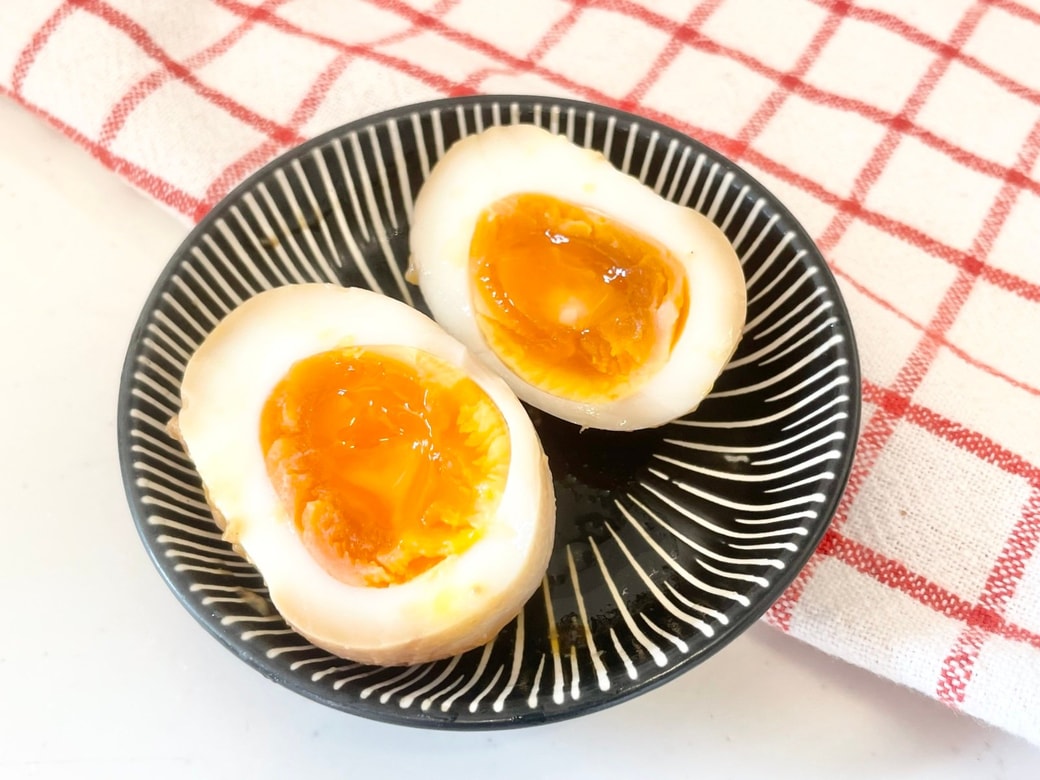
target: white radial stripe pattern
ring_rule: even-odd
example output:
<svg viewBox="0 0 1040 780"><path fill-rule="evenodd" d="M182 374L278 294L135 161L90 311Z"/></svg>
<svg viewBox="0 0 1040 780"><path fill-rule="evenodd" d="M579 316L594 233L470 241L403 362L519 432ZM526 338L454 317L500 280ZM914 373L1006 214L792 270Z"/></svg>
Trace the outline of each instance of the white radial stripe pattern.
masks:
<svg viewBox="0 0 1040 780"><path fill-rule="evenodd" d="M222 298L217 295L207 281L195 266L186 264L184 269L193 282L206 296L217 304L221 315L226 314L230 309L229 305ZM204 263L200 268L207 270Z"/></svg>
<svg viewBox="0 0 1040 780"><path fill-rule="evenodd" d="M146 371L136 372L135 378L151 391L161 397L171 406L166 408L173 410L178 404L178 396L166 388L159 380L164 378L162 372L154 370L154 366L146 366L146 368L153 367L153 375L149 375Z"/></svg>
<svg viewBox="0 0 1040 780"><path fill-rule="evenodd" d="M329 225L317 201L317 195L303 169L301 161L297 159L292 162L293 180L305 195L308 207L319 228L323 249L319 248L317 238L312 231L308 230L303 210L297 205L293 213L299 221L299 228L321 268L321 276L323 281L335 283L338 278L331 265L337 254ZM293 198L291 186L287 177L283 176L278 179L285 197Z"/></svg>
<svg viewBox="0 0 1040 780"><path fill-rule="evenodd" d="M766 207L766 199L758 198L731 240L735 250L744 253L742 257L742 263L746 263L746 255L751 253L743 249L743 242L754 224L758 223L758 217ZM763 240L767 230L776 224L778 217L773 215L762 229L759 235ZM742 191L743 196L747 194Z"/></svg>
<svg viewBox="0 0 1040 780"><path fill-rule="evenodd" d="M265 242L274 245L275 250L282 263L291 269L301 269L293 274L295 279L310 282L319 282L323 281L306 258L295 238L294 232L289 225L289 219L299 222L302 218L298 204L294 203L294 198L287 198L290 217L287 217L275 204L269 188L262 185L259 189L267 231L264 236ZM291 192L286 185L285 171L278 171L275 176L275 181L285 198L286 190L291 197ZM292 250L292 256L285 250L286 245Z"/></svg>
<svg viewBox="0 0 1040 780"><path fill-rule="evenodd" d="M649 628L661 637L673 644L680 652L684 653L688 652L689 646L683 640L659 627L655 624L644 614L639 614L643 621Z"/></svg>
<svg viewBox="0 0 1040 780"><path fill-rule="evenodd" d="M238 226L247 238L253 254L262 258L269 270L273 273L280 284L303 283L305 280L299 268L288 260L282 247L261 209L255 193L248 193L243 199L246 210L235 209L234 213ZM247 214L257 222L261 232L259 236L247 219ZM262 186L258 188L261 195L266 191L266 187ZM275 250L273 255L267 248L272 246ZM276 263L276 258L281 261Z"/></svg>
<svg viewBox="0 0 1040 780"><path fill-rule="evenodd" d="M714 629L703 621L686 614L674 607L670 600L665 596L638 562L624 542L609 524L608 529L631 566L650 591L666 609L669 613L692 626L709 638L714 635ZM594 650L594 645L590 643L590 647Z"/></svg>
<svg viewBox="0 0 1040 780"><path fill-rule="evenodd" d="M517 618L512 663L512 667L508 681L494 702L493 709L497 712L501 712L504 708L506 699L510 696L514 689L521 671L524 654L524 618L522 610Z"/></svg>
<svg viewBox="0 0 1040 780"><path fill-rule="evenodd" d="M684 181L682 175L686 166L692 150L689 146L685 146L682 152L670 185L666 197L669 200L675 200L675 196L678 188Z"/></svg>
<svg viewBox="0 0 1040 780"><path fill-rule="evenodd" d="M804 347L809 342L816 339L823 331L831 329L838 322L836 317L828 317L807 333L778 353L764 358L760 361L761 365L769 365ZM834 364L844 365L848 360L844 358L839 358ZM776 339L771 346L778 346L787 340ZM799 325L793 336L801 330L801 325L807 321L803 320Z"/></svg>
<svg viewBox="0 0 1040 780"><path fill-rule="evenodd" d="M632 502L666 531L698 554L694 560L698 565L702 565L702 558L706 557L721 563L745 566L767 566L782 569L783 563L776 559L742 558L715 553L683 534L637 500L629 497ZM646 544L658 554L667 565L677 569L685 580L692 581L693 575L685 571L678 562L668 555L661 545L642 527L622 504L617 503L622 514L643 538Z"/></svg>
<svg viewBox="0 0 1040 780"><path fill-rule="evenodd" d="M679 204L685 206L689 205L689 201L699 180L707 156L703 154L698 154L695 159L692 171L690 175L687 179L681 195L678 201Z"/></svg>
<svg viewBox="0 0 1040 780"><path fill-rule="evenodd" d="M589 624L589 620L584 600L582 596L579 576L576 570L570 545L566 549L568 567L572 585L579 609L579 613L590 658L595 668L597 679L601 690L608 690L609 682L606 670L596 648L594 636Z"/></svg>
<svg viewBox="0 0 1040 780"><path fill-rule="evenodd" d="M626 144L624 148L624 154L619 168L626 173L631 173L631 166L632 152L638 135L639 127L638 123L634 123L628 127Z"/></svg>
<svg viewBox="0 0 1040 780"><path fill-rule="evenodd" d="M745 249L741 245L740 240L734 241L734 247L740 252L742 264L747 267L751 258L753 258L772 233L773 229L779 221L779 215L773 214L760 229L750 246ZM743 230L738 234L741 239L747 234L746 230ZM751 228L750 220L744 224L748 230ZM781 241L785 240L788 234L785 233Z"/></svg>
<svg viewBox="0 0 1040 780"><path fill-rule="evenodd" d="M408 177L407 165L403 164L404 154L397 122L390 120L387 124L397 176L396 188L398 192L404 195L403 202L406 221L410 223L412 215L412 201ZM387 194L389 201L389 190Z"/></svg>
<svg viewBox="0 0 1040 780"><path fill-rule="evenodd" d="M192 467L184 464L173 459L165 457L159 453L165 451L164 443L158 442L153 445L154 449L136 444L131 446L131 451L136 455L148 455L150 461L157 463L162 467L165 472L185 475L191 479L194 475L194 471ZM153 437L146 437L150 439Z"/></svg>
<svg viewBox="0 0 1040 780"><path fill-rule="evenodd" d="M214 279L234 306L240 304L243 299L234 289L231 284L232 280L244 289L248 296L255 295L256 291L251 288L239 271L230 263L209 235L204 238L206 246L205 250L198 246L192 248L192 254L199 262L201 267L205 269L210 278ZM208 253L210 253L220 261L221 265L219 269L211 260Z"/></svg>
<svg viewBox="0 0 1040 780"><path fill-rule="evenodd" d="M744 330L745 334L753 332L769 321L769 318L778 313L789 300L797 294L801 294L804 283L813 279L819 272L818 266L807 269L796 279L790 285L784 286L781 294L775 298L770 300L769 307L747 322Z"/></svg>
<svg viewBox="0 0 1040 780"><path fill-rule="evenodd" d="M478 684L487 666L493 647L493 642L487 644L484 648L479 661L476 667L469 676L469 678L462 687L453 693L441 704L440 708L442 712L446 712L450 710L453 703L468 692Z"/></svg>
<svg viewBox="0 0 1040 780"><path fill-rule="evenodd" d="M168 291L163 293L163 301L170 306L173 314L180 317L183 321L188 323L201 337L205 337L207 331L199 325L195 317L188 313L182 301L175 298ZM200 342L180 328L174 325L173 330L182 340L186 346L194 352ZM175 274L170 281L170 286L176 289L182 286L179 278ZM167 315L166 322L171 322Z"/></svg>
<svg viewBox="0 0 1040 780"><path fill-rule="evenodd" d="M803 398L772 414L748 419L713 420L697 418L685 418L675 421L675 424L699 428L727 429L756 427L769 425L786 419L808 407L812 408L811 412L784 426L783 430L794 428L811 418L825 411L831 406L846 403L850 400L848 396L842 395L832 399L827 406L814 405L813 402L818 400L820 395L825 395L831 388L829 384L810 397Z"/></svg>
<svg viewBox="0 0 1040 780"><path fill-rule="evenodd" d="M379 698L381 703L385 704L398 695L402 691L421 681L433 671L434 667L428 664L417 668L416 673L398 685L381 694Z"/></svg>
<svg viewBox="0 0 1040 780"><path fill-rule="evenodd" d="M325 197L330 201L336 226L345 245L343 250L336 253L335 258L336 265L342 267L344 263L344 252L349 253L352 265L362 276L367 288L375 291L382 292L380 285L376 280L359 248L356 238L348 226L348 222L338 193L332 181L323 155L316 150L312 157L316 162ZM333 148L342 170L346 170L341 143L334 143ZM356 194L351 186L348 192L355 210L355 216L359 207L356 202Z"/></svg>
<svg viewBox="0 0 1040 780"><path fill-rule="evenodd" d="M675 445L689 449L695 449L708 452L744 455L754 453L771 452L778 449L783 450L785 454L777 456L777 462L789 456L790 451L784 450L788 446L809 436L827 429L845 419L847 415L843 412L839 412L826 419L787 438L776 441L771 441L758 445L734 446L667 438L662 441L666 443ZM818 446L826 442L844 438L844 434L840 431L828 436L812 440L808 447ZM759 465L775 461L758 461ZM801 454L799 449L795 454Z"/></svg>
<svg viewBox="0 0 1040 780"><path fill-rule="evenodd" d="M718 173L720 167L719 163L715 162L711 164L708 172L707 179L701 188L694 208L699 212L706 213L705 205L708 194Z"/></svg>
<svg viewBox="0 0 1040 780"><path fill-rule="evenodd" d="M674 138L668 143L665 156L660 168L658 175L653 186L654 190L660 195L671 169L671 165L678 143ZM647 154L645 166L648 170L649 164L650 156ZM644 173L644 176L648 174L649 170Z"/></svg>
<svg viewBox="0 0 1040 780"><path fill-rule="evenodd" d="M687 471L710 477L733 480L741 482L761 482L774 480L794 474L805 470L824 461L840 458L841 453L837 450L832 450L825 454L805 461L800 461L795 465L779 471L749 474L734 472L729 472L708 468L667 456L655 453L654 457L662 461L679 467ZM761 465L760 461L755 465Z"/></svg>
<svg viewBox="0 0 1040 780"><path fill-rule="evenodd" d="M774 265L779 257L784 256L784 251L796 237L793 233L787 232L756 270L746 279L746 285L749 295L749 305L755 301L763 292L767 292L780 282L789 269L796 265L796 261L804 256L804 252L794 254L791 258L791 262L779 274L770 272L774 271ZM760 284L764 276L768 279L767 284L760 290ZM756 241L751 250L755 250L761 241ZM760 234L760 239L764 238L764 234Z"/></svg>
<svg viewBox="0 0 1040 780"><path fill-rule="evenodd" d="M321 269L315 266L296 238L301 235L313 256L323 257L318 247L315 232L309 229L304 211L301 207L291 186L287 175L284 170L279 170L274 177L278 187L278 192L288 205L287 215L274 204L270 191L266 188L261 188L265 204L272 213L280 233L280 242L288 243L298 264L305 269L310 280L316 282L336 282L336 277L324 262ZM296 175L298 164L291 168Z"/></svg>
<svg viewBox="0 0 1040 780"><path fill-rule="evenodd" d="M156 343L147 336L143 337L144 345L152 349L152 355L158 355L166 359L179 373L183 373L184 368L191 355L180 344L173 340L169 329L164 328L160 329L154 322L149 324L147 332L155 336L163 342L163 348L155 347ZM176 357L170 355L166 348L175 353Z"/></svg>
<svg viewBox="0 0 1040 780"><path fill-rule="evenodd" d="M836 336L821 344L812 351L802 356L795 362L786 366L775 373L759 382L732 389L714 392L708 397L719 398L751 394L773 386L795 375L801 375L803 369L810 365L817 358L830 352L830 348L840 341L840 336ZM844 367L847 363L847 359L839 358L832 363L817 371L793 387L800 389L810 386L837 369ZM786 392L780 395L767 397L763 400L768 402L786 396Z"/></svg>
<svg viewBox="0 0 1040 780"><path fill-rule="evenodd" d="M220 236L227 244L232 252L225 257L232 258L240 264L240 268L245 269L257 284L259 290L270 289L273 285L261 272L253 257L246 250L240 242L226 219L221 219L216 222L215 226ZM219 246L211 232L202 239L215 252L219 252ZM236 218L241 213L236 209L231 212Z"/></svg>
<svg viewBox="0 0 1040 780"><path fill-rule="evenodd" d="M169 549L166 554L170 556L179 555L185 557L192 557L210 562L217 562L215 558L232 561L237 565L249 566L250 564L232 551L222 548L208 546L186 540L164 535L159 537L159 542L201 551L198 553L190 553ZM201 552L211 553L203 556Z"/></svg>
<svg viewBox="0 0 1040 780"><path fill-rule="evenodd" d="M588 541L594 554L601 574L618 608L620 614L625 624L633 636L645 650L649 652L659 667L666 665L667 658L657 645L640 629L621 596L614 580L605 564L598 546L590 536Z"/></svg>
<svg viewBox="0 0 1040 780"><path fill-rule="evenodd" d="M376 163L376 170L380 187L380 192L388 214L391 226L394 231L399 229L398 215L392 204L391 190L385 158L381 152L380 144L377 131L375 126L369 126L368 131L369 140L375 153ZM399 159L394 160L399 170L404 168ZM387 259L392 265L396 265L391 255Z"/></svg>
<svg viewBox="0 0 1040 780"><path fill-rule="evenodd" d="M530 692L527 698L526 703L529 709L533 709L538 706L538 696L540 689L541 678L544 667L545 658L544 654L539 657L539 662L533 676Z"/></svg>
<svg viewBox="0 0 1040 780"><path fill-rule="evenodd" d="M667 561L667 556L665 556L666 564L673 570L689 585L701 592L701 596L710 598L714 596L739 603L743 606L750 604L746 596L731 589L713 586L676 563ZM711 609L692 602L687 602L688 606L703 614L711 614ZM713 635L715 630L706 624L697 624L698 629L707 636ZM710 570L708 566L699 558L694 560L699 567ZM663 601L659 590L655 587L650 590ZM661 549L655 545L655 552L661 553Z"/></svg>
<svg viewBox="0 0 1040 780"><path fill-rule="evenodd" d="M284 685L339 709L389 721L457 728L538 723L596 709L697 664L755 619L785 588L821 537L848 477L858 421L858 366L843 302L825 264L808 237L773 197L733 164L695 142L652 122L578 102L518 98L477 98L415 106L350 125L291 152L259 172L203 219L160 277L128 351L120 394L120 454L127 494L139 532L156 565L192 614L242 658ZM451 658L399 668L374 667L333 657L295 634L275 610L260 574L220 537L194 466L165 428L179 409L180 380L191 356L214 326L243 301L274 286L320 281L362 286L421 306L421 293L403 279L414 196L454 140L493 125L531 121L599 152L667 199L699 210L721 227L737 251L747 280L749 307L742 344L697 412L651 432L578 435L535 416L555 479L559 511L555 549L540 587L517 617L481 647Z"/></svg>
<svg viewBox="0 0 1040 780"><path fill-rule="evenodd" d="M376 201L371 176L364 159L364 154L361 148L359 136L355 133L349 137L350 144L355 164L361 173L360 180L369 218L372 223L376 238L383 255L383 259L405 301L412 303L411 291L406 287L402 274L390 248L387 238L388 235ZM380 158L379 168L385 180L385 169ZM375 139L375 128L370 128L369 139ZM396 216L390 208L391 219L396 223Z"/></svg>
<svg viewBox="0 0 1040 780"><path fill-rule="evenodd" d="M548 636L553 662L553 687L552 700L558 704L563 702L563 683L562 660L560 654L560 646L556 619L547 579L543 577L542 588L542 594L544 601L548 626Z"/></svg>
<svg viewBox="0 0 1040 780"><path fill-rule="evenodd" d="M409 708L415 700L424 696L431 691L435 690L439 686L449 677L459 662L461 656L457 656L452 659L434 679L421 687L402 696L399 701L399 706L405 709ZM435 665L431 664L429 668L434 669Z"/></svg>

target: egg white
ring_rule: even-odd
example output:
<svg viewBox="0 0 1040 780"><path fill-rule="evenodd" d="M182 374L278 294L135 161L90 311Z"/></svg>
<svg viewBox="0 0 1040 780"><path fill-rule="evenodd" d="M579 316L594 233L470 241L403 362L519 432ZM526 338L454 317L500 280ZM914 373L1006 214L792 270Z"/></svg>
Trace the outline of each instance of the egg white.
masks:
<svg viewBox="0 0 1040 780"><path fill-rule="evenodd" d="M710 390L739 341L746 314L746 288L740 261L722 231L699 212L669 202L637 180L613 167L602 154L573 145L566 138L529 124L490 128L456 142L432 170L416 200L410 237L411 261L419 286L436 320L503 378L521 399L553 415L586 427L627 430L660 426L695 409ZM485 341L474 315L469 278L469 246L480 215L489 205L508 195L530 192L549 195L596 211L666 246L686 268L689 298L689 315L665 365L632 393L609 401L592 403L552 394L530 384L504 363Z"/></svg>
<svg viewBox="0 0 1040 780"><path fill-rule="evenodd" d="M406 305L367 290L307 283L278 288L250 299L222 320L189 361L182 384L182 407L175 425L204 483L208 500L224 524L224 535L252 561L265 580L274 606L292 627L315 644L335 654L361 662L386 665L410 664L453 655L484 643L516 615L543 577L554 538L555 504L547 462L528 415L506 385L426 316ZM260 413L272 390L295 361L339 346L400 345L422 349L460 368L488 394L507 422L511 453L505 488L494 517L483 519L484 534L462 554L452 556L405 583L379 588L347 585L328 574L307 552L269 479L259 438Z"/></svg>

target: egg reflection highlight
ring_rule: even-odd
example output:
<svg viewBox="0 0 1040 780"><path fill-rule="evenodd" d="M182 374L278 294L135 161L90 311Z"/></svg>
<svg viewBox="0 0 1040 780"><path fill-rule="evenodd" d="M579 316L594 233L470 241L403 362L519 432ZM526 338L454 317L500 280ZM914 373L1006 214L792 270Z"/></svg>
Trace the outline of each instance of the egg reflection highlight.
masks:
<svg viewBox="0 0 1040 780"><path fill-rule="evenodd" d="M392 665L416 663L453 655L487 642L519 611L542 579L551 549L556 512L547 462L528 416L507 386L425 315L403 304L370 291L325 285L293 285L261 293L236 309L209 335L188 364L182 384L182 408L173 426L194 462L225 538L256 565L280 614L299 634L336 655L367 663Z"/></svg>
<svg viewBox="0 0 1040 780"><path fill-rule="evenodd" d="M698 212L669 202L634 178L614 168L601 154L572 145L567 139L529 124L490 128L456 142L438 163L418 194L409 240L414 274L436 320L506 381L521 399L560 418L588 427L627 430L660 426L695 409L710 390L739 342L746 311L745 282L738 257L720 229Z"/></svg>

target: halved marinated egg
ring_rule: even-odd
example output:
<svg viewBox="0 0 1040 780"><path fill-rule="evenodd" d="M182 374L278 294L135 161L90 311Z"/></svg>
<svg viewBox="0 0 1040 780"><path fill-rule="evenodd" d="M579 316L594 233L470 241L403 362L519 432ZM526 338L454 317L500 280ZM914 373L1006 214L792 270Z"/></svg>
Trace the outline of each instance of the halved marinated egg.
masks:
<svg viewBox="0 0 1040 780"><path fill-rule="evenodd" d="M277 288L250 299L222 320L189 361L182 383L182 407L174 426L195 464L224 535L258 567L277 610L296 631L332 653L361 662L388 665L416 663L459 653L487 641L517 613L542 579L552 547L555 511L548 464L529 418L508 387L430 319L405 304L366 290L311 284Z"/></svg>
<svg viewBox="0 0 1040 780"><path fill-rule="evenodd" d="M507 381L521 399L551 414L587 427L621 430L656 427L693 410L708 393L738 344L746 313L745 283L739 260L722 231L699 212L669 202L636 179L614 168L604 156L530 124L490 128L456 142L435 166L416 199L410 238L412 267L434 318Z"/></svg>

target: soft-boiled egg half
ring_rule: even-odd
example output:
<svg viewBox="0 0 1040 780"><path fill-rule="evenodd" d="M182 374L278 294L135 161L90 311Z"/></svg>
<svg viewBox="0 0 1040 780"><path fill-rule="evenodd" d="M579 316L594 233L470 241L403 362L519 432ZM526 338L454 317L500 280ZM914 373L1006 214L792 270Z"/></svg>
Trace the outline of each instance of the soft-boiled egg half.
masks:
<svg viewBox="0 0 1040 780"><path fill-rule="evenodd" d="M428 317L404 304L367 290L309 284L276 288L248 300L223 319L191 358L182 381L182 407L173 426L194 462L225 537L253 562L266 582L272 602L288 623L315 644L348 659L383 665L410 664L453 655L489 641L521 609L544 575L553 542L555 505L547 462L528 416L509 388Z"/></svg>
<svg viewBox="0 0 1040 780"><path fill-rule="evenodd" d="M627 430L658 426L694 410L710 390L738 344L746 313L745 282L739 260L723 232L699 212L667 201L638 180L614 168L604 156L537 127L523 124L490 128L456 142L435 166L417 196L410 238L412 270L436 320L507 381L521 399L553 415L587 427Z"/></svg>

